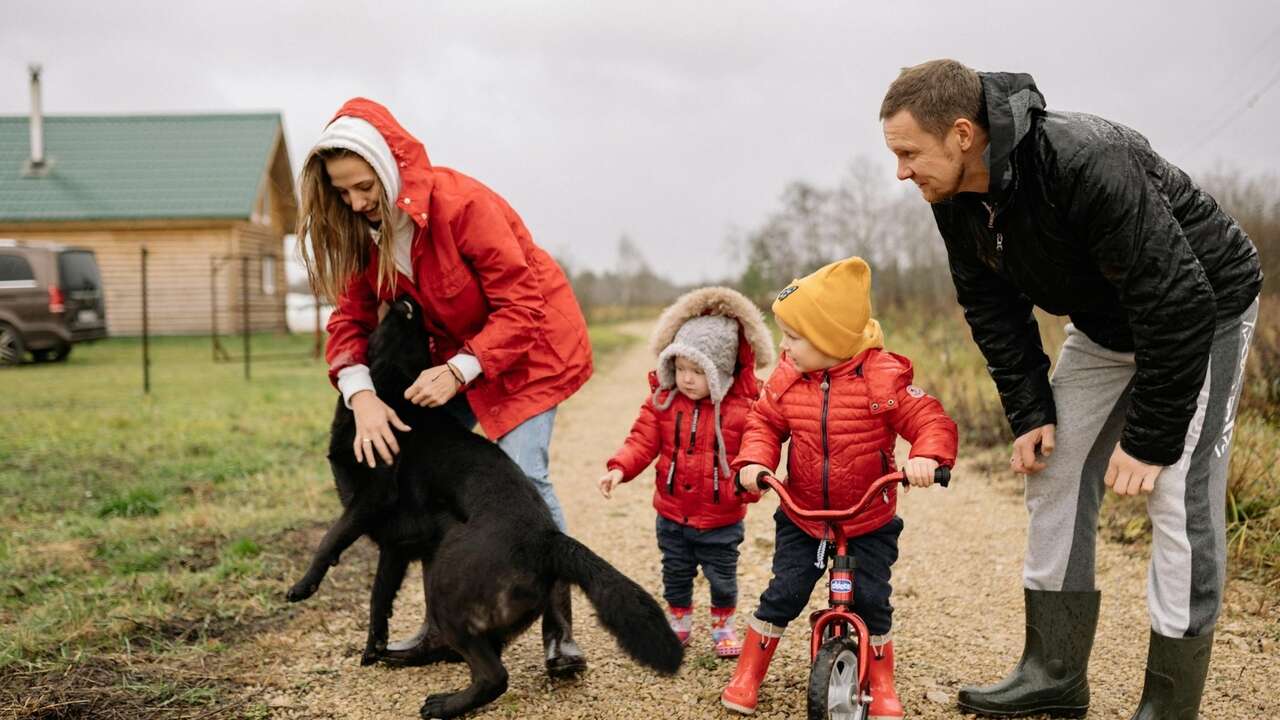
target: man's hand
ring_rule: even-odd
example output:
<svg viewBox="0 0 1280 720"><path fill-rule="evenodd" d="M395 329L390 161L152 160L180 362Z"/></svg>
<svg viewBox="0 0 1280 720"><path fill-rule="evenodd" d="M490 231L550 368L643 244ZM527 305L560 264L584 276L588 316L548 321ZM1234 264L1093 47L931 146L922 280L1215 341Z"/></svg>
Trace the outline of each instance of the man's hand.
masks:
<svg viewBox="0 0 1280 720"><path fill-rule="evenodd" d="M430 407L438 407L443 405L453 398L461 388L461 382L452 367L446 363L424 370L410 387L404 392L404 397L415 405Z"/></svg>
<svg viewBox="0 0 1280 720"><path fill-rule="evenodd" d="M911 487L927 487L933 484L935 472L939 466L938 461L925 457L915 457L908 460L905 464L903 470L910 484L903 490L909 492Z"/></svg>
<svg viewBox="0 0 1280 720"><path fill-rule="evenodd" d="M611 490L622 482L623 472L619 469L615 468L610 470L598 480L598 488L602 495L607 499L611 499Z"/></svg>
<svg viewBox="0 0 1280 720"><path fill-rule="evenodd" d="M1034 429L1017 438L1013 445L1013 453L1011 459L1011 469L1016 473L1027 475L1039 473L1047 464L1037 459L1037 447L1041 457L1048 458L1053 452L1055 445L1055 424L1047 424Z"/></svg>
<svg viewBox="0 0 1280 720"><path fill-rule="evenodd" d="M739 479L740 483L747 491L755 493L760 493L762 489L757 480L761 472L772 474L771 469L759 464L750 464L742 468L739 472Z"/></svg>
<svg viewBox="0 0 1280 720"><path fill-rule="evenodd" d="M1104 479L1104 484L1118 494L1134 496L1140 493L1149 493L1153 491L1155 482L1163 467L1156 465L1150 465L1134 458L1122 449L1118 442L1110 459Z"/></svg>

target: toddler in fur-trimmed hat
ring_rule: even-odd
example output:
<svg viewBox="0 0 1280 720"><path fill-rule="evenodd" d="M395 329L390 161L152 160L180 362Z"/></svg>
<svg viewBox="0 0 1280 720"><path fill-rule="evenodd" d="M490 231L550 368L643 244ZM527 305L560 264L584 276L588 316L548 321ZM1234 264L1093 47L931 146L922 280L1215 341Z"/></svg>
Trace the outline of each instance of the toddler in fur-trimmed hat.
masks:
<svg viewBox="0 0 1280 720"><path fill-rule="evenodd" d="M737 452L749 407L760 391L754 369L768 365L773 353L772 339L759 310L740 293L724 287L701 288L681 297L661 315L650 341L657 358L656 369L649 374L650 392L622 448L607 462L607 473L598 481L602 494L609 499L613 488L636 477L656 458L654 506L657 511L657 540L662 555L664 591L670 624L682 642L688 642L692 627L693 582L700 566L711 588L711 636L718 657L737 657L742 649L732 621L737 602L737 549L743 539L746 505L759 496L735 494L729 463Z"/></svg>

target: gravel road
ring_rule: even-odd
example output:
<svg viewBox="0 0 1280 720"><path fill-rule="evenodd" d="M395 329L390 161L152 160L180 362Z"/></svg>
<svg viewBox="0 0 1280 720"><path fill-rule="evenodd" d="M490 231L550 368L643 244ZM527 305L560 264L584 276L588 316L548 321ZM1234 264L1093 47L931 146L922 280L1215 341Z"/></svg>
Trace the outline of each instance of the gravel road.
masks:
<svg viewBox="0 0 1280 720"><path fill-rule="evenodd" d="M1019 488L1013 477L990 477L968 459L961 464L951 488L912 492L899 505L906 524L894 581L898 688L910 718L959 718L953 697L963 683L996 680L1018 657L1022 643L1020 570L1026 521ZM447 665L397 670L357 665L364 638L372 546L362 540L314 599L279 626L229 650L225 661L249 700L267 704L273 718L414 718L426 694L459 688L468 680L464 665ZM510 691L478 716L497 718L629 719L728 718L717 698L733 667L714 658L707 629L705 582L700 578L695 592L700 614L685 665L677 677L662 678L623 659L614 642L595 622L584 596L575 594L577 633L592 665L581 679L554 683L544 675L537 626L504 653L510 676ZM593 487L604 460L623 439L647 388L645 374L651 362L641 342L611 358L587 387L560 409L553 446L552 471L573 534L660 598L661 582L648 475L617 490L608 502ZM1280 621L1276 598L1245 582L1232 581L1218 632L1202 715L1213 720L1280 718ZM1140 693L1148 625L1144 599L1146 550L1102 541L1098 550L1098 576L1103 595L1102 617L1091 663L1092 718L1127 718ZM757 718L802 718L808 670L806 629L795 625L784 641L763 689ZM751 510L739 573L742 611L749 612L768 579L775 500L769 497ZM409 634L421 619L421 583L417 574L406 580L392 625L393 638ZM812 606L826 598L819 589Z"/></svg>

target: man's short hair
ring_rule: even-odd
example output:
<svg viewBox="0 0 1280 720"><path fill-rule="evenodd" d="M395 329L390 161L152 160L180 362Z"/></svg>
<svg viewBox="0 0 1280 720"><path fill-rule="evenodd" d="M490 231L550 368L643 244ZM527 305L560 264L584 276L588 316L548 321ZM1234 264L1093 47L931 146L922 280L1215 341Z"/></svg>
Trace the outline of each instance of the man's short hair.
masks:
<svg viewBox="0 0 1280 720"><path fill-rule="evenodd" d="M922 128L937 137L944 137L957 118L965 118L988 130L988 124L982 97L982 86L978 73L957 61L949 59L939 59L904 68L890 86L881 105L879 119L883 121L903 110L908 110Z"/></svg>

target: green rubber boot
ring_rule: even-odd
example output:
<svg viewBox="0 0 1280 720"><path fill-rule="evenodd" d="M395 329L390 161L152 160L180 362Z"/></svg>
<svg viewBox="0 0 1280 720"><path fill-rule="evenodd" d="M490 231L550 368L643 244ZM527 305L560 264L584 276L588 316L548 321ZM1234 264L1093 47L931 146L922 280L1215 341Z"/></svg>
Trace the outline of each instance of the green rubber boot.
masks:
<svg viewBox="0 0 1280 720"><path fill-rule="evenodd" d="M1013 671L1002 681L986 687L966 687L959 692L957 703L962 712L994 717L1016 717L1043 713L1052 717L1084 717L1089 705L1087 666L1098 618L1100 595L1098 591L1070 592L1041 591L1026 589L1024 593L1026 630L1023 654Z"/></svg>
<svg viewBox="0 0 1280 720"><path fill-rule="evenodd" d="M1153 631L1150 635L1148 657L1143 691L1139 705L1131 720L1193 720L1197 718L1209 664L1214 634L1191 638L1173 638L1160 635Z"/></svg>

